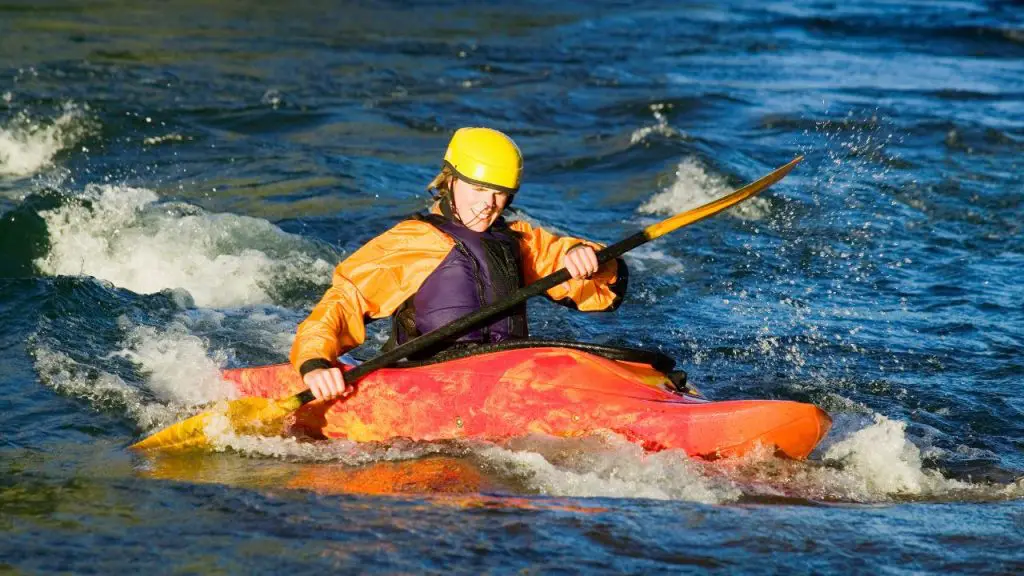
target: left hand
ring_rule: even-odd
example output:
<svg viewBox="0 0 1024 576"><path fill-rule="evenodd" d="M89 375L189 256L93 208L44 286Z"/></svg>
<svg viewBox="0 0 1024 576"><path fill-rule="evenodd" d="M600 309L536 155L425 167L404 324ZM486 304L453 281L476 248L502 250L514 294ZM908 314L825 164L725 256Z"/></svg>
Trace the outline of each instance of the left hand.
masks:
<svg viewBox="0 0 1024 576"><path fill-rule="evenodd" d="M581 244L569 250L563 258L562 264L569 272L573 279L588 279L598 271L599 266L595 250L590 246Z"/></svg>

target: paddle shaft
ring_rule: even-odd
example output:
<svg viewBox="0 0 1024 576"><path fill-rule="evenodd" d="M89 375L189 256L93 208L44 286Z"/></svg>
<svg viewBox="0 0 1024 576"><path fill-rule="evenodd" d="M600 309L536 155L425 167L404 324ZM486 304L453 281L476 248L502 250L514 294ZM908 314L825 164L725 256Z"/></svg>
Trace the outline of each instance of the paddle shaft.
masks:
<svg viewBox="0 0 1024 576"><path fill-rule="evenodd" d="M409 356L447 340L457 338L496 316L572 278L569 271L563 268L542 278L502 299L430 332L417 337L351 369L344 372L344 378L347 383L353 383L379 369L387 367ZM648 242L679 228L711 216L766 189L786 176L804 157L801 156L760 179L715 201L668 218L597 252L598 264L602 265ZM298 394L297 398L305 403L316 399L310 389Z"/></svg>

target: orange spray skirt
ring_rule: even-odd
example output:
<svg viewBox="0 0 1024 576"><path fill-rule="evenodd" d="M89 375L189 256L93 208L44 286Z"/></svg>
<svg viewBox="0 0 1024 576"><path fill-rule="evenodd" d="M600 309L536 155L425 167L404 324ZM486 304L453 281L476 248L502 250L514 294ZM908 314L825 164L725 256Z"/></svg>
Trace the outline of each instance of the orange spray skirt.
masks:
<svg viewBox="0 0 1024 576"><path fill-rule="evenodd" d="M666 376L647 365L612 360L572 349L539 347L493 352L430 365L376 370L356 384L356 392L347 399L310 403L298 410L293 428L313 437L346 438L355 441L386 441L397 438L430 441L457 439L500 440L532 433L574 438L600 431L610 431L642 445L647 450L681 449L689 455L707 458L741 456L760 446L798 460L806 457L830 429L831 418L814 405L789 401L747 400L714 402L673 392ZM225 370L223 376L243 395L275 398L294 394L306 389L292 365L282 364L262 367Z"/></svg>

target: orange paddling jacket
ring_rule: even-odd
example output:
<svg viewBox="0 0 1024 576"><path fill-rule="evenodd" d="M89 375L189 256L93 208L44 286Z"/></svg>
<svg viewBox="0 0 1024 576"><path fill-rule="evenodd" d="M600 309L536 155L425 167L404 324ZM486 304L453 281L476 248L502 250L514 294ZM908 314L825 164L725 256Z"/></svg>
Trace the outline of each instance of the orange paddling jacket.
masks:
<svg viewBox="0 0 1024 576"><path fill-rule="evenodd" d="M306 320L299 324L290 357L291 364L303 374L318 368L330 367L336 358L365 341L365 323L390 316L409 302L459 243L458 239L436 225L440 208L435 204L431 216L405 220L367 243L337 266L330 287ZM560 269L564 255L574 247L585 243L599 250L602 245L570 237L560 237L522 221L502 222L517 240L518 264L523 285L529 284ZM622 259L605 263L591 279L570 280L547 291L546 295L552 300L587 312L612 310L619 305L626 289L627 272ZM392 331L399 329L396 322Z"/></svg>

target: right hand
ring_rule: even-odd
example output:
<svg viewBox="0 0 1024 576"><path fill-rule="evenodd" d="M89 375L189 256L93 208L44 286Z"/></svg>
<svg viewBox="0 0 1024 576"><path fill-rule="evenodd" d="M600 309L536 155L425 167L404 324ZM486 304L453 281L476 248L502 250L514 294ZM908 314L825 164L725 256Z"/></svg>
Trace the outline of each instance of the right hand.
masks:
<svg viewBox="0 0 1024 576"><path fill-rule="evenodd" d="M567 269L573 279L589 279L598 271L599 267L597 256L593 247L583 244L579 244L568 251L562 258L562 266Z"/></svg>
<svg viewBox="0 0 1024 576"><path fill-rule="evenodd" d="M339 368L331 368L327 369L318 369L308 372L303 378L305 385L308 386L316 398L322 400L330 400L341 397L346 397L355 391L353 386L345 382L342 372Z"/></svg>

